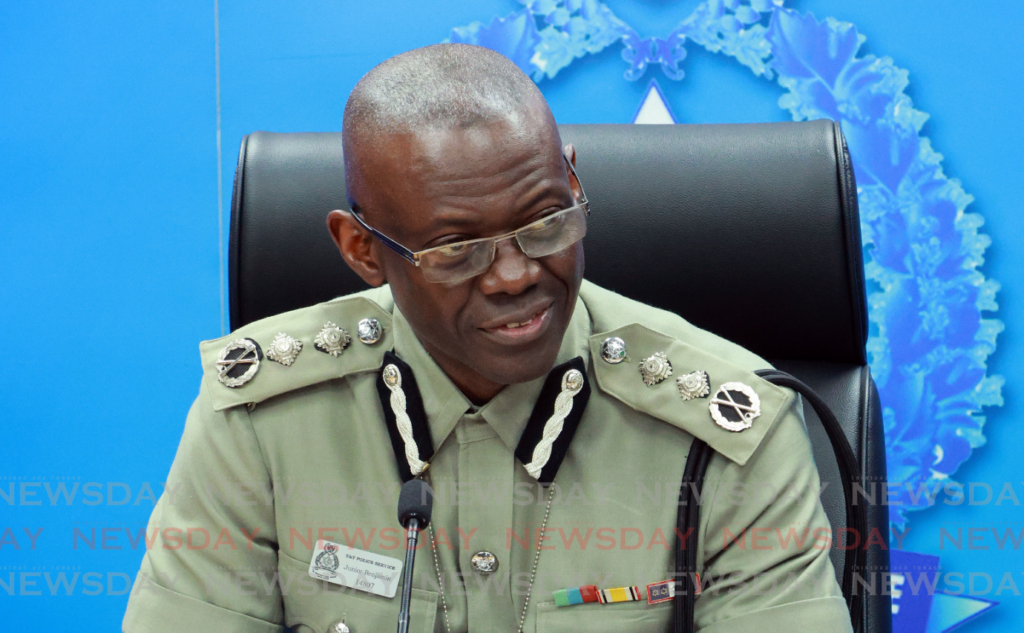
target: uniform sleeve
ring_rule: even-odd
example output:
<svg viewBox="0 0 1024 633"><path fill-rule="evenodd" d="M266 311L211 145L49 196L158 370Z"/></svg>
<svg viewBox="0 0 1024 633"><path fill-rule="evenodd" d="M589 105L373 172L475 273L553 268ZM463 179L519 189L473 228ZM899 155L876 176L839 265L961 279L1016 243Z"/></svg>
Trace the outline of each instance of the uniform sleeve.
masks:
<svg viewBox="0 0 1024 633"><path fill-rule="evenodd" d="M270 480L246 407L235 407L222 412L213 411L205 380L188 416L183 435L163 493L153 512L147 530L147 551L133 587L122 627L126 633L182 632L194 633L217 632L276 633L282 631L282 601L277 581L276 533Z"/></svg>
<svg viewBox="0 0 1024 633"><path fill-rule="evenodd" d="M828 555L832 544L830 524L819 499L819 478L803 419L801 399L796 397L789 411L779 419L743 467L718 455L713 457L707 475L702 506L703 570L700 577L704 590L695 603L696 629L702 633L741 633L783 630L847 633L852 631L849 614Z"/></svg>

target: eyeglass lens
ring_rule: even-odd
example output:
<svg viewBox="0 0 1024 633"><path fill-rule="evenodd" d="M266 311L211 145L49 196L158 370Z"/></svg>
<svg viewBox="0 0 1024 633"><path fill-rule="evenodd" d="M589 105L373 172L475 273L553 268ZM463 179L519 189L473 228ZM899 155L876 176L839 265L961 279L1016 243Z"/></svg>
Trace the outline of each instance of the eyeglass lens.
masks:
<svg viewBox="0 0 1024 633"><path fill-rule="evenodd" d="M483 240L478 242L454 244L450 247L443 247L423 253L420 260L420 266L427 281L440 283L461 281L483 273L492 263L496 248L495 240ZM582 207L575 207L561 213L557 213L524 227L515 233L515 237L521 249L528 257L537 258L552 255L566 249L583 238L586 233L586 210Z"/></svg>

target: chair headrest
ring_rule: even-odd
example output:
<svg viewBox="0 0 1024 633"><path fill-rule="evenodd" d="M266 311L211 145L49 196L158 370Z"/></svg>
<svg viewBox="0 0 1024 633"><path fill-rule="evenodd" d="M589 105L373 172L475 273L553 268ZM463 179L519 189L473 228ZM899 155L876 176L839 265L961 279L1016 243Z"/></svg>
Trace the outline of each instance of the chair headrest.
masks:
<svg viewBox="0 0 1024 633"><path fill-rule="evenodd" d="M799 123L707 125L562 125L562 142L576 145L578 172L593 207L585 243L586 277L595 283L648 304L667 309L766 358L865 364L867 317L856 190L848 151L837 123L825 120ZM325 227L328 211L347 207L340 133L255 133L243 139L233 194L230 243L230 309L232 330L266 316L313 304L365 288L365 284L344 264Z"/></svg>

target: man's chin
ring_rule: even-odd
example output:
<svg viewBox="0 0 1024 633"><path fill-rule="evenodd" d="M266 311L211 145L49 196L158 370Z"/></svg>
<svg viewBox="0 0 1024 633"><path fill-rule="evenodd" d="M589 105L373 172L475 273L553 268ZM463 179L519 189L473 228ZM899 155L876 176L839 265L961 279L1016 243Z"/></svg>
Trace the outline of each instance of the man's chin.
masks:
<svg viewBox="0 0 1024 633"><path fill-rule="evenodd" d="M497 384L506 385L528 382L546 376L551 370L557 359L567 325L563 320L563 315L557 310L551 310L544 322L544 330L538 338L517 344L506 340L496 340L493 335L481 332L482 339L472 359L472 366L480 375Z"/></svg>
<svg viewBox="0 0 1024 633"><path fill-rule="evenodd" d="M537 350L536 348L518 353L510 353L494 357L491 361L481 365L479 361L484 359L478 358L475 369L481 375L491 381L501 385L508 385L528 382L546 376L551 370L557 357L559 347L555 346L551 349Z"/></svg>

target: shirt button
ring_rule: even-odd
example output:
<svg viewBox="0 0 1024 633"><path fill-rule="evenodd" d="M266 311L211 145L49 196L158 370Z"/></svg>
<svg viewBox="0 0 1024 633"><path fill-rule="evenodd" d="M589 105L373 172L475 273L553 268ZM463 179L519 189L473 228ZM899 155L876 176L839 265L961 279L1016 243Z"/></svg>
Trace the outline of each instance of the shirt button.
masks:
<svg viewBox="0 0 1024 633"><path fill-rule="evenodd" d="M499 565L496 555L488 551L482 551L473 555L471 559L471 564L476 571L483 574L489 574L495 572Z"/></svg>
<svg viewBox="0 0 1024 633"><path fill-rule="evenodd" d="M611 364L617 364L622 362L626 357L626 346L624 341L618 337L609 337L602 342L601 349L601 356L604 361Z"/></svg>

